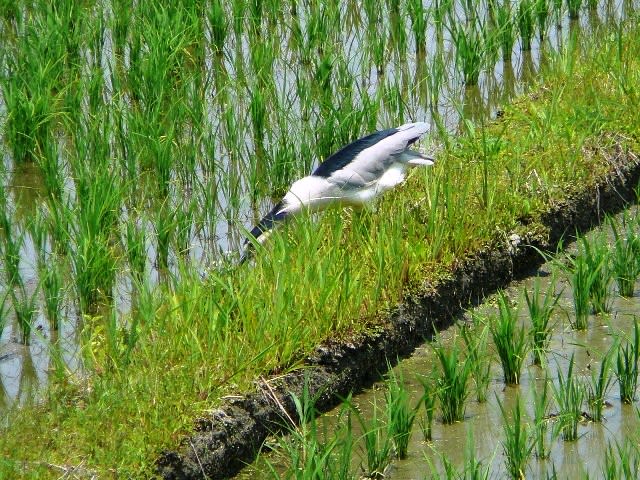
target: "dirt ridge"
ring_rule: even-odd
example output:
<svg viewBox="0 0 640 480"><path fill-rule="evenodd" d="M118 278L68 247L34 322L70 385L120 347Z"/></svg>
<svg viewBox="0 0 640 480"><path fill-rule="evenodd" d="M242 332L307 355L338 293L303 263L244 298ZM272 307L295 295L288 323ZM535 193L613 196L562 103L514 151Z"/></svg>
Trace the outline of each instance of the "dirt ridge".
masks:
<svg viewBox="0 0 640 480"><path fill-rule="evenodd" d="M555 250L561 239L589 229L600 223L604 214L616 212L635 200L634 190L640 177L640 162L637 155L619 148L615 154L605 159L610 163L610 171L594 184L577 192L569 193L536 219L525 219L512 235L480 250L454 267L450 277L436 285L426 284L391 312L384 324L373 332L344 340L323 342L305 361L304 368L282 376L257 382L255 392L245 396L229 398L206 418L198 419L193 433L184 439L176 450L162 452L156 464L158 475L166 479L219 479L231 477L253 460L267 436L280 432L296 415L291 393L301 396L305 380L311 394L320 396L316 405L320 411L326 411L339 403L340 398L369 385L380 377L397 358L406 356L433 334L435 328L441 329L451 324L464 309L479 302L497 289L505 286L515 277L523 275L544 261L537 250Z"/></svg>

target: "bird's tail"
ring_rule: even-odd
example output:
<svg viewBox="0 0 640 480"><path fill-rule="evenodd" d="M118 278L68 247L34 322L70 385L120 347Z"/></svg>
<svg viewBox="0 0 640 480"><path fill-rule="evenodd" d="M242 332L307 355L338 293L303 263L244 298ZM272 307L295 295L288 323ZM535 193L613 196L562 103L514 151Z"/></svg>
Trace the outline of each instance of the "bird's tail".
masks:
<svg viewBox="0 0 640 480"><path fill-rule="evenodd" d="M287 216L287 212L282 210L283 204L282 202L278 202L256 225L249 233L250 237L245 242L245 248L240 260L240 264L244 263L249 259L250 259L254 251L256 243L261 244L265 241L269 233L279 223L285 220Z"/></svg>

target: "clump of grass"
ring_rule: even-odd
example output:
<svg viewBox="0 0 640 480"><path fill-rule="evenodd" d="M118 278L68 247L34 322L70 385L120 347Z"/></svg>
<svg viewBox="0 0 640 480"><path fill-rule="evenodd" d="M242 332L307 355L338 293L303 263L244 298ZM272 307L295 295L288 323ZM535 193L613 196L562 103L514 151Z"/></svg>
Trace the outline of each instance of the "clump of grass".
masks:
<svg viewBox="0 0 640 480"><path fill-rule="evenodd" d="M467 359L471 362L472 376L475 384L476 400L480 403L487 401L487 392L491 377L491 362L487 350L488 329L487 325L481 328L479 322L477 322L473 329L463 327L460 331L467 348Z"/></svg>
<svg viewBox="0 0 640 480"><path fill-rule="evenodd" d="M291 425L289 429L289 436L281 440L280 445L286 456L289 466L283 477L269 462L267 464L274 478L299 479L333 478L346 479L350 478L348 471L344 469L346 459L350 463L353 446L351 431L351 421L348 408L343 409L340 415L348 414L345 422L340 423L344 426L331 434L319 431L315 406L317 397L311 396L307 384L305 384L301 398L292 393L292 397L300 423L299 427ZM335 453L338 449L340 452L337 459ZM351 404L349 398L345 405Z"/></svg>
<svg viewBox="0 0 640 480"><path fill-rule="evenodd" d="M520 33L521 43L521 48L523 51L527 51L531 50L531 40L534 34L534 16L533 14L535 5L532 0L521 0L518 6L517 21L518 29Z"/></svg>
<svg viewBox="0 0 640 480"><path fill-rule="evenodd" d="M392 369L390 374L386 386L386 397L388 429L395 449L396 456L401 459L406 458L408 447L413 425L421 403L412 408L409 403L409 394L404 383L402 376L397 376Z"/></svg>
<svg viewBox="0 0 640 480"><path fill-rule="evenodd" d="M471 366L469 361L461 361L459 348L455 345L448 349L441 345L434 347L441 366L441 374L438 378L437 383L437 393L442 412L443 423L448 424L463 420L465 411L465 403L468 396L468 380L471 373Z"/></svg>
<svg viewBox="0 0 640 480"><path fill-rule="evenodd" d="M499 316L490 323L490 327L495 346L499 356L503 370L504 382L510 385L514 385L519 383L522 366L526 356L527 350L527 344L524 326L517 328L517 311L510 306L508 298L504 292L499 292L498 297Z"/></svg>
<svg viewBox="0 0 640 480"><path fill-rule="evenodd" d="M372 411L373 412L368 423L357 410L354 410L357 419L363 432L362 437L364 441L364 445L366 460L365 476L372 478L383 478L385 469L391 461L393 444L387 426L384 425L379 416L377 405L374 400Z"/></svg>
<svg viewBox="0 0 640 480"><path fill-rule="evenodd" d="M472 429L468 429L464 453L464 471L462 475L458 476L459 479L472 480L487 480L490 478L491 468L491 464L484 465L484 462L476 457L476 451L474 437Z"/></svg>
<svg viewBox="0 0 640 480"><path fill-rule="evenodd" d="M549 0L534 0L535 15L537 23L539 38L541 40L543 40L546 34L548 28L549 12Z"/></svg>
<svg viewBox="0 0 640 480"><path fill-rule="evenodd" d="M424 407L424 415L420 417L418 421L425 441L432 441L432 433L433 419L435 411L435 405L437 397L435 382L432 378L426 378L418 377L423 387L423 393L421 399L421 401Z"/></svg>
<svg viewBox="0 0 640 480"><path fill-rule="evenodd" d="M610 255L610 249L604 232L598 232L593 236L593 241L589 241L585 235L579 241L581 247L580 254L584 256L591 279L589 286L589 296L593 312L597 314L610 312L610 301L611 295L609 289L612 277L609 265Z"/></svg>
<svg viewBox="0 0 640 480"><path fill-rule="evenodd" d="M566 377L559 373L557 386L554 382L553 385L554 396L558 410L557 422L555 432L562 435L562 438L566 441L572 441L577 439L577 430L578 424L582 416L582 406L585 395L584 386L573 376L574 356L572 353Z"/></svg>
<svg viewBox="0 0 640 480"><path fill-rule="evenodd" d="M640 355L640 329L637 318L634 318L634 331L632 341L625 342L624 346L618 345L615 369L615 373L619 384L620 398L623 403L631 404L635 397L638 381L638 366Z"/></svg>
<svg viewBox="0 0 640 480"><path fill-rule="evenodd" d="M569 18L574 20L579 18L579 12L582 5L582 0L567 0L567 5Z"/></svg>
<svg viewBox="0 0 640 480"><path fill-rule="evenodd" d="M40 286L43 292L46 315L54 330L59 330L61 320L60 311L63 297L62 290L62 284L63 280L60 263L54 259L51 259L51 265L40 269Z"/></svg>
<svg viewBox="0 0 640 480"><path fill-rule="evenodd" d="M38 296L38 289L28 295L25 286L20 287L10 289L10 292L17 322L20 328L21 334L21 343L27 346L30 342L33 326L34 316L37 310Z"/></svg>
<svg viewBox="0 0 640 480"><path fill-rule="evenodd" d="M548 457L549 452L546 446L546 436L549 411L548 378L545 376L543 387L539 389L534 386L532 389L533 393L534 406L534 420L533 433L535 445L536 457L543 459Z"/></svg>
<svg viewBox="0 0 640 480"><path fill-rule="evenodd" d="M613 378L611 376L610 364L611 362L611 352L607 352L602 358L597 376L592 370L591 379L587 386L587 399L591 420L595 422L601 422L603 418L602 414L605 403L605 398L612 385Z"/></svg>
<svg viewBox="0 0 640 480"><path fill-rule="evenodd" d="M497 6L496 15L496 26L499 44L502 50L502 56L504 60L508 60L512 58L512 53L516 38L515 25L510 1L505 1Z"/></svg>
<svg viewBox="0 0 640 480"><path fill-rule="evenodd" d="M498 404L500 408L503 420L503 428L505 438L502 443L504 452L506 459L506 465L510 478L515 479L522 479L527 477L525 473L527 465L535 444L531 436L530 428L522 417L522 408L519 396L517 396L512 410L510 416L505 410L501 402L498 399Z"/></svg>
<svg viewBox="0 0 640 480"><path fill-rule="evenodd" d="M615 440L615 448L609 443L605 451L603 468L602 470L603 478L607 480L629 480L636 479L640 468L640 455L637 446L627 439L621 443Z"/></svg>
<svg viewBox="0 0 640 480"><path fill-rule="evenodd" d="M451 35L455 46L455 54L456 64L462 75L465 84L471 86L477 84L480 74L484 65L486 43L482 28L478 26L477 19L463 26L459 26L454 23L452 27Z"/></svg>
<svg viewBox="0 0 640 480"><path fill-rule="evenodd" d="M611 256L611 265L613 277L617 284L619 294L624 297L632 297L634 292L635 284L637 279L640 274L640 235L638 235L634 222L630 221L625 213L622 224L622 236L619 230L617 223L611 216L609 222L614 238L614 247Z"/></svg>
<svg viewBox="0 0 640 480"><path fill-rule="evenodd" d="M545 294L541 294L539 278L535 280L531 297L525 288L524 295L532 325L530 333L530 340L533 357L533 363L536 365L542 365L551 336L551 328L549 324L550 318L560 297L561 293L555 294L555 281L551 282Z"/></svg>

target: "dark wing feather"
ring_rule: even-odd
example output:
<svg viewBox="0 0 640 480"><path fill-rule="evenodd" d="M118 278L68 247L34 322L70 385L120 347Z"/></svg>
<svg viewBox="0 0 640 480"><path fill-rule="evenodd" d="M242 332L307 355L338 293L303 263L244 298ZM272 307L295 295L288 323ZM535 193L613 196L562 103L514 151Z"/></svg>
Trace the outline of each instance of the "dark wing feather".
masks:
<svg viewBox="0 0 640 480"><path fill-rule="evenodd" d="M327 178L331 176L334 172L343 168L347 165L360 153L364 150L374 145L384 139L398 132L398 129L394 128L375 132L369 135L359 139L341 149L330 156L318 166L312 175Z"/></svg>

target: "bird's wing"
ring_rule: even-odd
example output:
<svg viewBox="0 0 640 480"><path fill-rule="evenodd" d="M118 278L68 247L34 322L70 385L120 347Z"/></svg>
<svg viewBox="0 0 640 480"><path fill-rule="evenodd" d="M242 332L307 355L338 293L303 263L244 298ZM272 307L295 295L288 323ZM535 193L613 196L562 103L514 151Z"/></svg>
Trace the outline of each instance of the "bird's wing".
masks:
<svg viewBox="0 0 640 480"><path fill-rule="evenodd" d="M323 176L331 181L356 185L353 179L366 184L379 179L393 162L397 161L396 156L403 152L421 136L428 131L429 125L423 122L417 122L403 125L397 128L377 132L354 142L330 157L317 168L313 175Z"/></svg>

